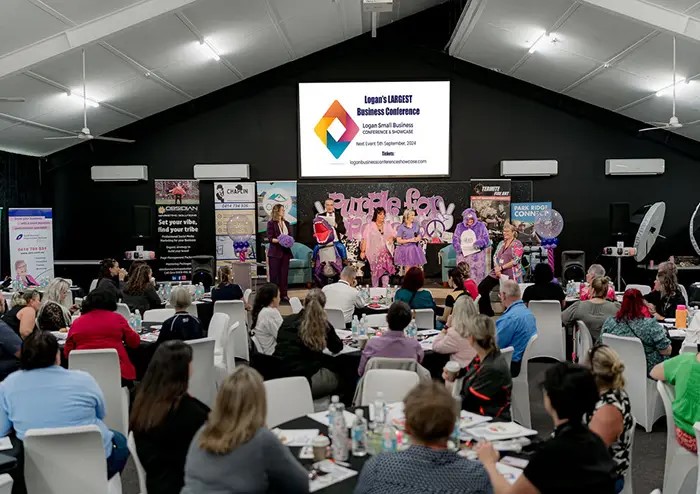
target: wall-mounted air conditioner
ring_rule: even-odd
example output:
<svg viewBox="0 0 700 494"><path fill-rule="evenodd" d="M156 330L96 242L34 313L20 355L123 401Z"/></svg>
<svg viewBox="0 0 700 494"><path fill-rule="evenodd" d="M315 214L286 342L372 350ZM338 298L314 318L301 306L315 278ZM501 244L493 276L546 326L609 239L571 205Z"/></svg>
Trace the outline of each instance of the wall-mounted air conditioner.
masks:
<svg viewBox="0 0 700 494"><path fill-rule="evenodd" d="M250 168L249 164L196 164L193 168L194 178L201 181L233 180L248 179L250 178Z"/></svg>
<svg viewBox="0 0 700 494"><path fill-rule="evenodd" d="M629 176L640 175L659 175L665 172L665 159L608 159L605 163L605 175L625 175Z"/></svg>
<svg viewBox="0 0 700 494"><path fill-rule="evenodd" d="M558 172L558 160L504 160L500 162L500 171L502 177L530 177L555 176Z"/></svg>
<svg viewBox="0 0 700 494"><path fill-rule="evenodd" d="M148 169L147 165L120 165L116 166L91 166L91 177L94 182L111 182L126 181L130 182L143 181L148 181Z"/></svg>

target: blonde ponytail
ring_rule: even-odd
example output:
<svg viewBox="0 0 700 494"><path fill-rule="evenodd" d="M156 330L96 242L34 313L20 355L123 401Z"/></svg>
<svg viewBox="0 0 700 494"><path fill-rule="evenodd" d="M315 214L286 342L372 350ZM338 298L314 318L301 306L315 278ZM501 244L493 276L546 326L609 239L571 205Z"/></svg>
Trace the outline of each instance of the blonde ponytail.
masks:
<svg viewBox="0 0 700 494"><path fill-rule="evenodd" d="M613 390L623 389L625 385L623 374L626 367L615 350L605 345L600 345L592 348L589 355L590 366L599 388L607 388Z"/></svg>
<svg viewBox="0 0 700 494"><path fill-rule="evenodd" d="M326 331L328 322L326 314L324 309L326 301L325 294L319 289L316 288L309 291L306 296L305 301L304 312L300 327L299 335L303 343L312 350L321 352L326 346Z"/></svg>

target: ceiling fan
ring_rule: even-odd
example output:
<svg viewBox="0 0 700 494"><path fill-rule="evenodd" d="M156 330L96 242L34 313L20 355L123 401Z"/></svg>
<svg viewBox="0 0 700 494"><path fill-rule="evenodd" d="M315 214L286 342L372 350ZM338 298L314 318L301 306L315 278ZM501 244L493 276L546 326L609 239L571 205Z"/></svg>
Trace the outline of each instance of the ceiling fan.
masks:
<svg viewBox="0 0 700 494"><path fill-rule="evenodd" d="M19 97L0 97L0 102L25 102L26 100L25 98Z"/></svg>
<svg viewBox="0 0 700 494"><path fill-rule="evenodd" d="M83 89L82 93L83 105L83 127L80 131L76 131L74 135L69 136L49 137L45 137L46 140L63 140L70 139L93 140L100 140L127 143L134 143L134 140L128 139L110 137L100 136L95 136L91 134L87 124L87 108L86 85L86 70L85 51L83 48L82 53L82 83Z"/></svg>
<svg viewBox="0 0 700 494"><path fill-rule="evenodd" d="M689 125L693 125L696 123L690 124L682 124L676 114L676 90L677 86L676 75L676 38L674 35L673 40L673 64L672 107L672 115L668 122L648 122L654 126L638 130L642 132L658 130L678 129Z"/></svg>

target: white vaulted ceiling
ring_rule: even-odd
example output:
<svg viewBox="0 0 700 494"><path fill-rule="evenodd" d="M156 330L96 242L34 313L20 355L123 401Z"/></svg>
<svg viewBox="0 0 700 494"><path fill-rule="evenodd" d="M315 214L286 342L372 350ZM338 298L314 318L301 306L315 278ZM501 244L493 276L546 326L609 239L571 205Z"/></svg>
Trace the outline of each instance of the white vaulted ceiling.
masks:
<svg viewBox="0 0 700 494"><path fill-rule="evenodd" d="M66 97L66 90L81 90L81 48L85 48L87 64L86 94L101 104L96 108L88 108L88 125L93 135L102 134L366 32L370 27L368 14L363 14L360 0L3 0L0 4L0 97L24 97L25 103L0 102L0 149L27 155L43 156L80 142L76 140L44 140L44 137L65 135L82 127L82 102ZM436 5L446 0L395 0L394 12L379 15L380 25ZM198 43L205 38L221 57L217 62Z"/></svg>
<svg viewBox="0 0 700 494"><path fill-rule="evenodd" d="M700 141L700 31L695 31L700 13L700 0L471 0L450 42L449 53L458 58L596 105L644 122L668 122L672 112L671 90L656 96L658 91L672 86L672 51L673 35L677 40L677 79L691 80L690 84L677 84L677 115L681 122L697 124L673 131ZM545 33L551 34L556 41L542 40L534 53L530 53L531 46Z"/></svg>

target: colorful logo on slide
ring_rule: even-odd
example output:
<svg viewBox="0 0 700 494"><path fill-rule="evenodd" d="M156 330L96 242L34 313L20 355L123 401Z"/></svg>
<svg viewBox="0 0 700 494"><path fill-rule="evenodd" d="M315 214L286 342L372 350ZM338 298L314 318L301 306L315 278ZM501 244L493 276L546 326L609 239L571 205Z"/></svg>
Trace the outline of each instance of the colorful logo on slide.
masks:
<svg viewBox="0 0 700 494"><path fill-rule="evenodd" d="M339 102L335 100L314 128L316 134L336 159L340 157L360 130L357 125ZM341 123L345 130L337 141L328 130L336 119Z"/></svg>

